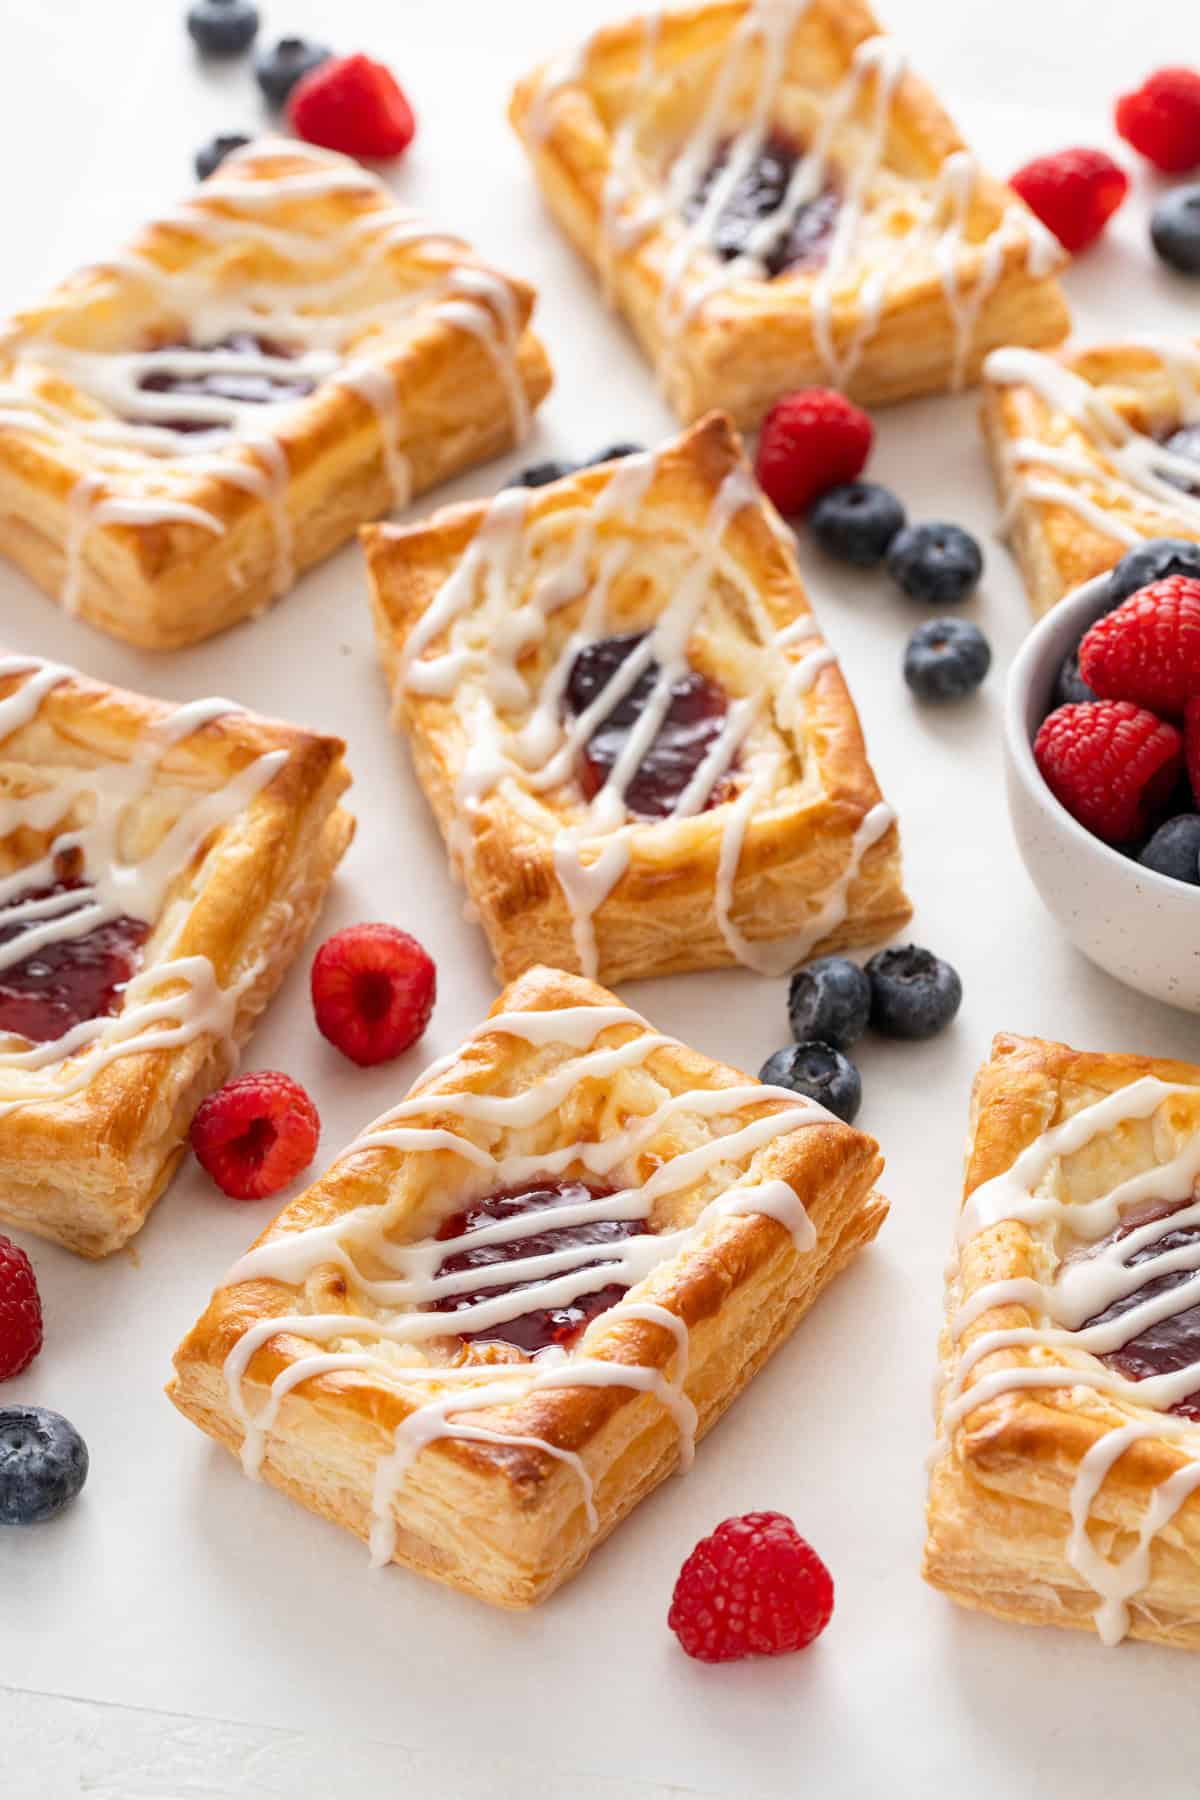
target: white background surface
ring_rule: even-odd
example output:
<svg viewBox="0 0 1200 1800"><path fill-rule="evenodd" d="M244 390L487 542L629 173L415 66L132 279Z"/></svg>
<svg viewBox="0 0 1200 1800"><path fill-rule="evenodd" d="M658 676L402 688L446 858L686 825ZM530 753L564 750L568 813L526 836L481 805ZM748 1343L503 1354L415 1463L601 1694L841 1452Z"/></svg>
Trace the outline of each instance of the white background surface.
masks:
<svg viewBox="0 0 1200 1800"><path fill-rule="evenodd" d="M806 555L817 609L859 701L875 766L902 822L916 938L960 967L967 997L953 1031L927 1047L861 1046L865 1126L883 1142L893 1213L878 1244L844 1277L702 1449L694 1474L658 1490L563 1594L532 1615L501 1615L398 1571L371 1575L361 1544L245 1479L162 1399L171 1350L272 1206L237 1207L187 1168L128 1254L96 1267L31 1242L46 1304L47 1348L1 1398L51 1404L76 1421L92 1447L92 1475L83 1499L51 1527L0 1538L0 1781L19 1800L83 1793L111 1796L575 1796L968 1794L977 1800L1050 1792L1062 1800L1171 1799L1196 1792L1195 1665L1175 1653L1010 1628L958 1612L918 1579L931 1371L971 1074L997 1028L1061 1037L1085 1047L1195 1056L1198 1023L1126 993L1071 952L1042 911L1011 846L1000 782L1002 678L1028 618L1014 568L993 537L995 510L967 397L914 404L882 416L872 475L896 485L914 517L952 517L984 536L989 566L971 613L992 637L997 665L979 701L942 714L916 711L898 674L903 641L920 615L879 577L850 577ZM64 617L14 573L0 570L0 623L7 646L75 661L93 675L181 700L215 691L348 738L360 831L318 932L377 916L411 927L438 958L441 1000L423 1046L388 1069L356 1072L317 1037L308 1008L306 955L255 1037L244 1066L282 1066L308 1085L324 1116L323 1162L480 1017L495 994L481 937L460 919L440 845L386 716L356 549L309 576L269 619L168 659L135 653ZM272 0L267 31L307 30L391 60L418 109L420 136L393 178L397 192L541 288L540 321L559 379L528 451L444 489L438 500L488 493L519 463L672 428L637 353L543 216L502 113L509 82L530 63L620 9L620 0ZM77 9L60 0L8 0L0 139L6 177L0 304L16 304L177 197L199 141L260 120L247 65L204 71L190 57L175 0L129 0ZM1090 0L1023 0L950 8L941 0L889 0L885 17L997 171L1070 140L1106 141L1110 98L1153 66L1196 50L1187 0L1121 7ZM730 1511L784 1508L829 1560L839 1590L834 1625L810 1655L710 1670L685 1660L664 1625L674 1574L694 1540ZM753 1070L786 1038L785 985L738 971L631 986L629 1000L698 1047ZM1156 268L1144 239L1151 183L1140 176L1116 233L1068 277L1082 331L1187 327L1198 293Z"/></svg>

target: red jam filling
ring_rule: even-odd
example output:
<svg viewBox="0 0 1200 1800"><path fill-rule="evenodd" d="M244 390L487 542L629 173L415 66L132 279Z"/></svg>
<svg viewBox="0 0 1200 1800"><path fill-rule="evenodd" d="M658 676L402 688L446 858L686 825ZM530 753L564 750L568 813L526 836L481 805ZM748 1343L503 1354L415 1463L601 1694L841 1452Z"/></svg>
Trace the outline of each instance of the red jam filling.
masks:
<svg viewBox="0 0 1200 1800"><path fill-rule="evenodd" d="M1183 427L1172 432L1161 439L1162 445L1174 455L1198 464L1196 479L1190 482L1175 474L1168 474L1162 470L1163 479L1185 492L1200 497L1200 423Z"/></svg>
<svg viewBox="0 0 1200 1800"><path fill-rule="evenodd" d="M137 969L141 947L150 929L145 922L123 915L100 924L81 936L58 939L44 944L24 959L0 969L0 1034L17 1034L38 1044L55 1040L83 1021L115 1012L123 988ZM5 925L5 912L22 902L78 891L81 905L87 902L90 884L80 881L64 881L26 891L0 910L0 947L47 922L37 917Z"/></svg>
<svg viewBox="0 0 1200 1800"><path fill-rule="evenodd" d="M1196 1286L1196 1302L1148 1327L1101 1360L1135 1382L1200 1364L1200 1285ZM1108 1308L1086 1321L1084 1328L1109 1322L1158 1295L1181 1288L1200 1277L1200 1270L1182 1269L1151 1278L1137 1290L1114 1301ZM1150 1265L1159 1255L1200 1242L1200 1226L1193 1225L1169 1230L1126 1258L1126 1267ZM1200 1384L1195 1392L1175 1403L1170 1411L1200 1422ZM1121 1226L1105 1243L1115 1242L1151 1221L1153 1213ZM1171 1206L1158 1215L1165 1221L1177 1208Z"/></svg>
<svg viewBox="0 0 1200 1800"><path fill-rule="evenodd" d="M645 1218L629 1220L601 1219L480 1245L445 1256L435 1273L441 1276L472 1270L490 1270L519 1258L534 1257L578 1246L596 1246L598 1257L578 1265L582 1270L602 1266L604 1249L650 1229ZM508 1322L458 1334L466 1341L505 1342L532 1355L552 1345L571 1347L590 1320L620 1301L627 1284L607 1282L559 1307L532 1307ZM439 1241L462 1237L501 1221L518 1218L541 1209L600 1199L613 1191L577 1182L547 1181L532 1187L500 1191L445 1220L437 1234ZM534 1282L501 1283L442 1297L430 1309L451 1314L509 1293L529 1291L534 1296L549 1276Z"/></svg>
<svg viewBox="0 0 1200 1800"><path fill-rule="evenodd" d="M222 399L241 404L269 404L302 398L312 393L316 384L310 376L217 369L209 373L174 373L168 368L149 372L137 382L141 391ZM211 344L179 346L203 351L232 351L240 354L290 359L295 353L278 342L246 332L234 332ZM212 422L186 417L137 420L181 433L198 433L217 429Z"/></svg>
<svg viewBox="0 0 1200 1800"><path fill-rule="evenodd" d="M738 181L718 214L712 234L712 248L726 262L747 251L754 227L778 210L803 151L781 133L770 133ZM794 211L771 243L757 254L772 278L790 270L814 268L826 259L841 203L837 190L829 183L814 198ZM684 217L689 222L697 217L728 158L730 147L727 142L720 149L684 209Z"/></svg>
<svg viewBox="0 0 1200 1800"><path fill-rule="evenodd" d="M651 744L624 792L628 812L650 819L668 817L725 725L728 703L722 687L693 670L673 683L669 706ZM659 665L653 660L593 732L579 756L578 780L589 801L604 786L631 732L653 693L659 677ZM596 641L580 651L572 666L566 689L566 705L578 717L604 689L646 634L636 633ZM705 802L705 809L724 797L725 782L715 783Z"/></svg>

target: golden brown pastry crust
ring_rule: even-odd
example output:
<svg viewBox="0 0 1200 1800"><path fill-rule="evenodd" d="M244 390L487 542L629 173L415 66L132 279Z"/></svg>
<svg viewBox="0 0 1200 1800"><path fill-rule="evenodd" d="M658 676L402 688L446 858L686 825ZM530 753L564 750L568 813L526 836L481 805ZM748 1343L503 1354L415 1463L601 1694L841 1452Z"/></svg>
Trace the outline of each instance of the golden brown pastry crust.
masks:
<svg viewBox="0 0 1200 1800"><path fill-rule="evenodd" d="M283 750L288 760L234 817L207 835L198 852L173 878L144 948L140 970L188 957L206 958L218 987L236 996L228 1032L206 1032L172 1047L128 1053L103 1063L77 1091L38 1098L46 1086L40 1077L5 1068L0 1109L0 1221L57 1241L86 1257L106 1256L129 1241L166 1187L186 1148L188 1129L199 1102L231 1073L239 1050L303 943L354 830L354 820L337 802L349 783L340 740L234 710L207 722L172 748L158 764L153 793L162 790L160 833L173 814L175 783L192 793L213 791L265 753ZM43 699L35 718L0 740L0 794L22 792L64 764L95 768L129 761L176 712L170 706L69 673ZM0 873L26 865L31 851L20 829L0 844ZM85 1049L53 1065L52 1078L66 1087L88 1060ZM23 678L0 673L0 701L15 691ZM183 991L178 982L154 991L155 1001Z"/></svg>
<svg viewBox="0 0 1200 1800"><path fill-rule="evenodd" d="M544 350L529 328L535 294L527 285L494 272L451 237L397 238L381 257L338 237L394 205L386 189L360 170L357 185L329 192L279 193L252 208L253 224L285 235L266 244L250 229L208 237L205 221L227 228L240 204L230 184L261 194L266 184L344 167L343 159L276 142L227 162L172 218L149 226L119 260L80 273L12 320L0 338L0 549L56 600L70 590L70 608L119 638L147 648L172 649L201 640L263 610L290 581L280 571L280 520L292 577L320 560L398 500L391 471L402 461L413 494L510 447L515 441L514 403L535 407L549 390L551 376ZM104 402L73 384L69 370L39 366L39 346L122 352L174 341L181 333L172 311L173 280L187 285L187 306L234 301L258 282L296 293L296 311L327 321L335 305L308 302L306 283L329 286L352 271L361 257L364 287L346 301L364 313L363 327L337 352L342 370L353 364L384 389L384 410L334 373L287 409L272 407L268 430L286 458L286 477L275 497L188 466L191 457L124 450L119 466L70 422L107 416ZM97 476L94 501L150 496L198 508L221 526L220 532L185 517L129 522L95 520L78 539L78 483ZM437 284L464 270L484 285L456 291L495 331L493 348L438 303ZM260 488L274 466L249 444L236 442L221 456L243 467ZM40 400L60 409L61 430L29 430L29 384ZM365 314L427 288L431 298L380 326ZM287 234L300 237L309 253L297 262L286 249ZM511 388L496 349L511 340ZM153 286L139 273L139 264L161 272ZM330 248L323 262L312 255L324 240Z"/></svg>
<svg viewBox="0 0 1200 1800"><path fill-rule="evenodd" d="M813 310L820 272L795 268L771 281L746 277L700 301L705 285L720 280L720 263L705 250L680 288L682 323L672 324L672 253L683 231L678 219L654 215L667 168L721 81L734 77L725 116L740 124L752 117L770 54L771 9L748 0L715 1L600 29L574 58L535 70L515 88L509 111L550 209L637 334L675 409L686 424L719 406L748 430L781 394L806 384L834 382L867 405L887 403L977 380L983 356L999 343L1058 343L1068 331L1069 315L1051 271L1062 259L1011 192L978 170L953 258L953 282L938 271L931 233L959 230L955 181L945 176L934 225L917 224L948 159L965 152L962 139L930 90L910 73L900 73L891 94L881 170L871 179L852 282L834 293L829 318L836 359L854 366L832 369ZM811 147L829 102L849 74L856 51L881 29L862 0L813 0L791 10L782 76L774 96L769 124ZM870 148L871 82L834 139L830 159L847 187ZM921 253L895 270L897 233L922 233ZM877 320L861 281L892 270ZM768 23L748 48L739 38L753 12ZM881 211L892 201L899 226Z"/></svg>
<svg viewBox="0 0 1200 1800"><path fill-rule="evenodd" d="M555 845L562 826L578 819L581 799L573 778L533 803L518 785L504 781L477 803L465 848L459 785L472 736L453 700L408 689L403 655L410 634L478 534L488 509L475 504L442 510L415 528L374 527L364 532L378 640L401 727L411 744L416 771L490 942L499 978L510 979L537 962L580 970L575 915L556 868ZM749 822L731 889L730 916L743 936L764 948L802 933L849 876L844 911L835 906L818 943L824 951L881 939L904 924L912 911L901 884L898 832L891 822L856 861L855 839L882 803L852 700L837 665L829 660L800 698L787 773ZM607 590L607 632L647 628L677 593L723 484L745 470L748 499L727 523L709 600L688 645L692 663L738 697L762 687L766 637L812 618L788 535L753 484L729 421L715 415L658 453L652 479L632 513L600 521L592 544L589 582L619 539L633 543L633 553ZM738 960L721 929L716 902L722 846L743 777L732 798L687 818L634 825L628 867L593 916L598 976L614 984L640 976L728 965ZM521 529L532 560L512 575L514 598L528 600L531 571L557 567L613 477L613 465L589 469L532 494ZM544 662L581 620L585 597L555 610L539 652ZM796 636L771 678L785 678L821 645L814 636ZM504 723L519 728L522 714L509 710ZM440 634L429 646L434 656L446 647Z"/></svg>
<svg viewBox="0 0 1200 1800"><path fill-rule="evenodd" d="M1085 1456L1115 1428L1163 1415L1080 1385L1064 1388L1002 1391L968 1411L940 1446L931 1474L924 1570L926 1579L963 1605L1021 1622L1095 1629L1099 1596L1067 1560L1071 1491ZM1169 1161L1200 1129L1200 1068L1186 1063L1121 1054L1087 1054L1059 1044L999 1035L974 1085L964 1197L1006 1170L1030 1144L1071 1115L1146 1076L1195 1088L1195 1096L1176 1096L1152 1117L1120 1125L1058 1161L1053 1191L1068 1204L1093 1199L1131 1175ZM1167 1644L1200 1648L1200 1495L1191 1495L1152 1541L1149 1580L1129 1602L1129 1636ZM1150 1435L1133 1441L1109 1470L1089 1509L1091 1541L1107 1559L1117 1562L1134 1547L1156 1489L1200 1455L1199 1426L1181 1436ZM1033 1228L1010 1218L981 1231L963 1246L958 1274L948 1290L948 1318L985 1285L1014 1278L1050 1279L1057 1260ZM939 1421L959 1354L984 1333L1038 1325L1032 1308L1016 1303L992 1306L952 1341L948 1327L941 1335ZM1061 1353L1039 1345L1004 1348L983 1356L966 1375L966 1391L993 1372L1061 1361ZM1095 1362L1083 1352L1074 1352L1075 1363Z"/></svg>
<svg viewBox="0 0 1200 1800"><path fill-rule="evenodd" d="M547 1448L437 1438L418 1455L392 1504L397 1530L393 1560L498 1605L533 1605L576 1571L593 1548L679 1461L679 1428L653 1395L620 1386L548 1389L471 1416L503 1437L539 1438ZM707 1431L847 1259L880 1228L887 1205L872 1187L882 1165L874 1141L827 1116L782 1134L748 1157L730 1158L715 1174L655 1204L657 1225L691 1224L712 1193L778 1177L802 1195L817 1236L813 1250L799 1255L785 1226L763 1214L728 1215L662 1263L626 1298L661 1305L688 1328L687 1392L699 1410L698 1432ZM373 1472L399 1427L430 1392L397 1368L393 1380L369 1370L316 1374L291 1389L267 1435L263 1476L304 1505L365 1537L370 1527ZM178 1352L170 1397L200 1427L235 1451L244 1437L221 1368L245 1330L274 1314L357 1310L344 1275L328 1264L311 1272L303 1288L264 1278L221 1288ZM327 1174L283 1212L259 1242L269 1242L388 1198L394 1213L391 1242L424 1235L431 1191L445 1214L462 1186L462 1166L446 1153L351 1146ZM747 1078L670 1040L612 1082L580 1081L551 1132L569 1142L605 1133L645 1106L643 1081L672 1093L741 1085ZM436 1112L438 1092L518 1093L572 1054L561 1043L539 1048L483 1027L454 1058L416 1090L431 1096L430 1116L464 1130L460 1116ZM666 1373L676 1353L675 1335L658 1322L626 1316L620 1302L592 1326L589 1355ZM616 1004L605 990L559 971L536 968L507 989L492 1014ZM252 1413L261 1411L271 1382L315 1345L280 1334L255 1352L244 1387ZM638 1156L640 1180L666 1155L696 1144L708 1129L698 1115L680 1123L676 1122ZM588 1531L577 1473L547 1453L550 1448L580 1456L595 1483L598 1530ZM601 1048L634 1041L647 1027L623 1022L600 1032ZM744 1123L786 1104L768 1099L723 1116L723 1123Z"/></svg>
<svg viewBox="0 0 1200 1800"><path fill-rule="evenodd" d="M1117 473L1094 434L1028 384L989 378L986 369L980 421L1011 543L1035 616L1040 617L1075 588L1112 568L1138 538L1200 538L1197 524L1173 511L1169 500L1157 500L1104 479ZM1068 345L1047 360L1078 377L1136 431L1158 436L1181 424L1178 391L1159 353L1148 345L1113 343L1084 348ZM1013 447L1040 445L1090 465L1093 478L1023 454L1018 462ZM1062 499L1040 498L1028 490L1031 479L1064 486L1082 496L1088 517ZM1102 529L1105 516L1113 520L1113 531Z"/></svg>

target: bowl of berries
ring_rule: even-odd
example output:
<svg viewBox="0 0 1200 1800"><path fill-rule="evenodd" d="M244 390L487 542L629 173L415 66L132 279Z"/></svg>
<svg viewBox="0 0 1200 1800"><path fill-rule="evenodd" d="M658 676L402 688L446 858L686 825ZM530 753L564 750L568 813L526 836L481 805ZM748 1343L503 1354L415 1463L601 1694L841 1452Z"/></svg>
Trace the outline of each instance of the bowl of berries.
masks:
<svg viewBox="0 0 1200 1800"><path fill-rule="evenodd" d="M1033 630L1011 667L1006 711L1006 753L1010 813L1019 849L1040 897L1076 946L1109 974L1150 997L1200 1013L1200 544L1160 538L1135 547L1115 568L1064 599Z"/></svg>

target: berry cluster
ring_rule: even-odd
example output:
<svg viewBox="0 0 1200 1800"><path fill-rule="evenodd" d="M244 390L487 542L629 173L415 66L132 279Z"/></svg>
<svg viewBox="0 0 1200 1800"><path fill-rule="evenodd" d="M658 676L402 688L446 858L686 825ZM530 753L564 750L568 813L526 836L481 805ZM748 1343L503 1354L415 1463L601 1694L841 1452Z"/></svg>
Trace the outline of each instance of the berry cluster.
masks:
<svg viewBox="0 0 1200 1800"><path fill-rule="evenodd" d="M1067 657L1056 681L1053 707L1038 732L1034 748L1039 769L1052 792L1077 821L1096 836L1130 854L1160 874L1200 886L1200 545L1159 539L1133 550L1113 572L1106 597L1108 608Z"/></svg>
<svg viewBox="0 0 1200 1800"><path fill-rule="evenodd" d="M908 598L938 606L960 604L975 590L983 571L983 556L977 541L961 527L943 522L909 524L901 500L883 485L858 479L865 467L874 437L870 418L837 391L808 388L785 396L769 411L760 435L755 469L761 486L780 512L790 517L804 511L817 543L831 557L862 569L882 565ZM960 699L980 686L990 666L991 650L981 630L969 621L943 617L922 624L912 635L904 657L904 678L918 699L935 702Z"/></svg>
<svg viewBox="0 0 1200 1800"><path fill-rule="evenodd" d="M1126 197L1130 182L1124 169L1104 151L1087 147L1074 147L1032 159L1011 177L1010 185L1069 252L1078 253L1096 241ZM1114 121L1119 135L1160 173L1174 176L1200 169L1200 71L1171 65L1155 71L1137 89L1118 97ZM1152 246L1161 259L1178 272L1200 276L1200 184L1190 184L1168 192L1153 208L1150 230Z"/></svg>
<svg viewBox="0 0 1200 1800"><path fill-rule="evenodd" d="M861 1106L862 1086L859 1071L846 1054L870 1028L889 1038L912 1041L930 1038L948 1026L959 1010L963 993L960 979L953 967L924 948L910 945L881 950L862 968L845 957L827 956L809 963L791 978L787 1010L795 1043L772 1054L760 1070L760 1081L793 1090L819 1102L846 1123L852 1123Z"/></svg>
<svg viewBox="0 0 1200 1800"><path fill-rule="evenodd" d="M253 71L267 107L285 114L297 136L316 145L356 157L388 159L402 154L415 134L415 121L409 102L387 67L360 53L337 58L329 47L292 34L257 52ZM187 29L202 56L228 59L248 51L258 33L261 18L252 0L194 0L186 15ZM245 133L222 133L195 152L194 165L198 179L207 179L227 156L252 140Z"/></svg>

